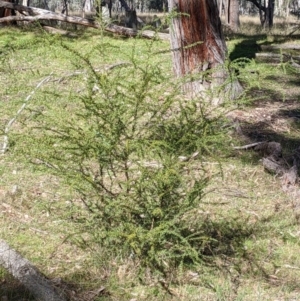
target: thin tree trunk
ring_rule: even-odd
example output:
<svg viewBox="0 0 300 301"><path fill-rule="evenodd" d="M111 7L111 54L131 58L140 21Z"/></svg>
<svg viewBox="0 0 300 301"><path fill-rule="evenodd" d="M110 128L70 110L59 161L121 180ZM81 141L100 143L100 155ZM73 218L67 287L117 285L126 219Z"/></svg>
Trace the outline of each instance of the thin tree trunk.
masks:
<svg viewBox="0 0 300 301"><path fill-rule="evenodd" d="M228 75L224 68L224 64L227 50L222 31L217 2L216 0L169 0L169 8L175 15L172 19L172 26L170 32L173 57L173 65L175 74L178 78L182 77L186 80L183 86L184 91L195 95L204 90L211 88L220 87L226 80Z"/></svg>
<svg viewBox="0 0 300 301"><path fill-rule="evenodd" d="M290 12L289 8L290 4L290 0L287 0L286 3L286 9L285 16L286 20L288 20Z"/></svg>
<svg viewBox="0 0 300 301"><path fill-rule="evenodd" d="M268 27L271 28L273 27L273 23L274 11L274 0L269 0L268 3L268 10L267 8L268 13L267 17Z"/></svg>
<svg viewBox="0 0 300 301"><path fill-rule="evenodd" d="M37 300L44 301L67 301L64 295L56 290L50 280L48 279L33 266L31 262L24 258L17 252L13 249L4 241L0 239L0 265L2 266L11 274L22 283Z"/></svg>
<svg viewBox="0 0 300 301"><path fill-rule="evenodd" d="M67 17L68 15L68 4L67 0L63 0L63 8L61 12L61 13L66 15Z"/></svg>
<svg viewBox="0 0 300 301"><path fill-rule="evenodd" d="M222 15L223 4L223 0L219 0L219 15L220 19Z"/></svg>
<svg viewBox="0 0 300 301"><path fill-rule="evenodd" d="M229 25L229 12L230 0L223 0L225 1L224 5L225 11L225 24Z"/></svg>
<svg viewBox="0 0 300 301"><path fill-rule="evenodd" d="M111 19L112 17L112 0L109 0L108 2L109 16Z"/></svg>
<svg viewBox="0 0 300 301"><path fill-rule="evenodd" d="M237 32L238 31L240 27L239 12L239 1L237 0L228 0L229 2L229 18L228 22L230 27L233 32Z"/></svg>

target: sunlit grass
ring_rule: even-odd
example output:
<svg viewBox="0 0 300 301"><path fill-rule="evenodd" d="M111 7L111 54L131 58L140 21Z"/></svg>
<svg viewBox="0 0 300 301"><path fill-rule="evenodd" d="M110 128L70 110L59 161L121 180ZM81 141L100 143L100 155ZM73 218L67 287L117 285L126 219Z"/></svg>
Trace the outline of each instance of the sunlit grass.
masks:
<svg viewBox="0 0 300 301"><path fill-rule="evenodd" d="M128 257L105 263L103 253L109 255L109 250L98 250L99 254L95 256L88 247L84 250L77 247L75 234L80 230L74 220L78 213L72 204L80 204L79 196L58 178L43 171L38 171L29 163L30 159L18 156L26 144L26 126L34 122L41 112L48 112L61 124L80 108L80 104L71 102L70 91L81 94L86 85L71 74L83 68L69 50L74 49L89 58L95 69L119 62L129 62L134 55L141 61L147 57L150 43L154 43L152 49L160 54L152 57L153 63L162 64L166 74L171 74L171 55L164 52L169 46L166 42L113 38L89 29L77 38L70 38L44 35L40 29L26 32L13 28L0 31L0 51L5 54L0 72L0 83L3 88L0 92L1 130L6 125L41 79L51 74L53 80L38 90L28 102L27 110L19 116L12 127L10 137L11 149L0 158L0 235L50 277L60 277L84 287L95 288L105 285L112 296L101 297L107 300L271 300L283 298L296 298L299 284L300 263L298 259L299 237L299 224L292 205L295 200L281 189L278 179L264 172L258 160L252 154L234 153L229 157L220 150L221 172L217 161L210 157L205 158L206 170L211 176L206 195L193 218L204 218L217 229L212 234L221 242L215 250L205 250L212 264L197 270L174 271L178 282L170 287L171 295L161 288L163 284L149 276L145 283L141 283L137 274L138 267ZM281 66L275 67L257 63L251 58L245 65L243 76L244 81L253 84L253 90L249 89L249 99L266 99L273 102L268 93L262 94L256 91L277 91L277 101L285 101L288 88L280 84L284 72ZM234 52L235 46L242 42L242 37L228 41L230 53ZM242 29L250 27L249 20L242 20ZM248 57L249 49L245 50L236 57ZM257 110L248 108L244 113L254 115ZM239 141L235 136L231 142L234 146ZM297 131L297 127L293 128L286 125L289 131ZM299 92L295 91L288 97L293 98ZM0 279L7 276L1 269ZM272 75L278 78L275 83L273 78L266 78ZM38 150L39 146L33 143L32 147Z"/></svg>

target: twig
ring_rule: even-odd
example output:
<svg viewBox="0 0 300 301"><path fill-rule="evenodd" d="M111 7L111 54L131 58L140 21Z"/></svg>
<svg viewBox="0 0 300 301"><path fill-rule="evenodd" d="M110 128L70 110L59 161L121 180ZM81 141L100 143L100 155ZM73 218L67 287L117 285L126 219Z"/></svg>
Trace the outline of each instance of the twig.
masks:
<svg viewBox="0 0 300 301"><path fill-rule="evenodd" d="M45 78L41 81L38 84L30 93L26 98L24 102L16 114L7 124L4 131L3 144L1 149L0 150L0 154L5 154L6 150L7 151L9 143L8 138L8 134L13 124L16 120L17 118L22 112L25 108L28 102L33 95L41 86L43 84L49 81L51 77L52 73L47 77Z"/></svg>
<svg viewBox="0 0 300 301"><path fill-rule="evenodd" d="M261 144L266 143L264 142L257 142L255 143L254 143L242 146L233 147L233 149L238 150L243 150L252 148Z"/></svg>

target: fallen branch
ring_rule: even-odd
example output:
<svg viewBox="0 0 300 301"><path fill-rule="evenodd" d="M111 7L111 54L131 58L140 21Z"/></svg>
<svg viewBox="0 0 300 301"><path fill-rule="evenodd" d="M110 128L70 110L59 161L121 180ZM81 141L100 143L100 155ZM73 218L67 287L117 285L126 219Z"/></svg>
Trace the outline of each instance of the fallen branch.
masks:
<svg viewBox="0 0 300 301"><path fill-rule="evenodd" d="M238 146L234 147L235 150L245 150L253 148L263 143L266 143L264 142L255 142L257 143L246 144L248 145Z"/></svg>
<svg viewBox="0 0 300 301"><path fill-rule="evenodd" d="M269 62L278 63L287 62L291 61L291 59L295 60L299 62L300 60L300 56L292 56L288 54L282 53L284 54L272 53L267 53L261 52L263 53L256 53L255 56L256 60L260 62Z"/></svg>
<svg viewBox="0 0 300 301"><path fill-rule="evenodd" d="M79 17L71 16L66 16L66 15L38 8L25 6L0 0L0 9L1 7L18 11L21 15L5 17L0 19L0 23L15 21L24 21L33 22L43 20L53 20L95 28L101 28L101 25L96 21ZM150 39L157 38L164 40L169 40L170 38L169 34L163 33L158 33L153 31L145 30L137 31L133 29L115 25L113 24L108 24L104 29L105 31L124 36L134 37L138 36Z"/></svg>
<svg viewBox="0 0 300 301"><path fill-rule="evenodd" d="M51 77L51 75L39 82L35 89L31 91L31 92L26 98L24 102L20 108L17 112L15 116L8 122L4 130L3 144L1 149L0 150L0 154L5 154L5 153L7 150L9 145L8 136L10 129L17 118L22 112L25 108L28 102L35 92L39 89L41 85L49 81Z"/></svg>
<svg viewBox="0 0 300 301"><path fill-rule="evenodd" d="M300 50L300 45L298 44L292 43L294 44L289 43L287 44L278 44L264 45L260 45L261 49L265 51L271 51L276 49L277 51L278 49L285 50L285 49L292 50ZM300 28L299 25L298 27Z"/></svg>
<svg viewBox="0 0 300 301"><path fill-rule="evenodd" d="M11 274L22 283L37 300L44 301L66 301L65 295L61 292L58 292L49 279L44 276L31 262L21 256L18 252L13 249L4 241L0 239L0 265L2 266Z"/></svg>

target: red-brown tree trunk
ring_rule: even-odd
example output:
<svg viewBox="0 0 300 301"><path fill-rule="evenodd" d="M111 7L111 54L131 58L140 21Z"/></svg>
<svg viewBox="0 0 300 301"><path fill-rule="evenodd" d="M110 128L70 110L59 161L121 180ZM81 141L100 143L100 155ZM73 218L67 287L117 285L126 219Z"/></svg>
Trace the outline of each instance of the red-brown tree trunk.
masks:
<svg viewBox="0 0 300 301"><path fill-rule="evenodd" d="M16 14L14 10L9 9L1 7L0 8L0 18L3 18L11 16L15 16ZM15 25L17 23L15 22L9 22L6 24L11 24ZM7 2L15 3L14 2L14 0L7 0Z"/></svg>
<svg viewBox="0 0 300 301"><path fill-rule="evenodd" d="M194 95L209 88L220 87L226 80L228 74L224 67L224 64L227 50L222 31L219 15L218 5L216 0L169 0L169 8L173 15L171 28L170 32L171 36L171 44L173 56L173 65L176 76L185 78L184 90Z"/></svg>

